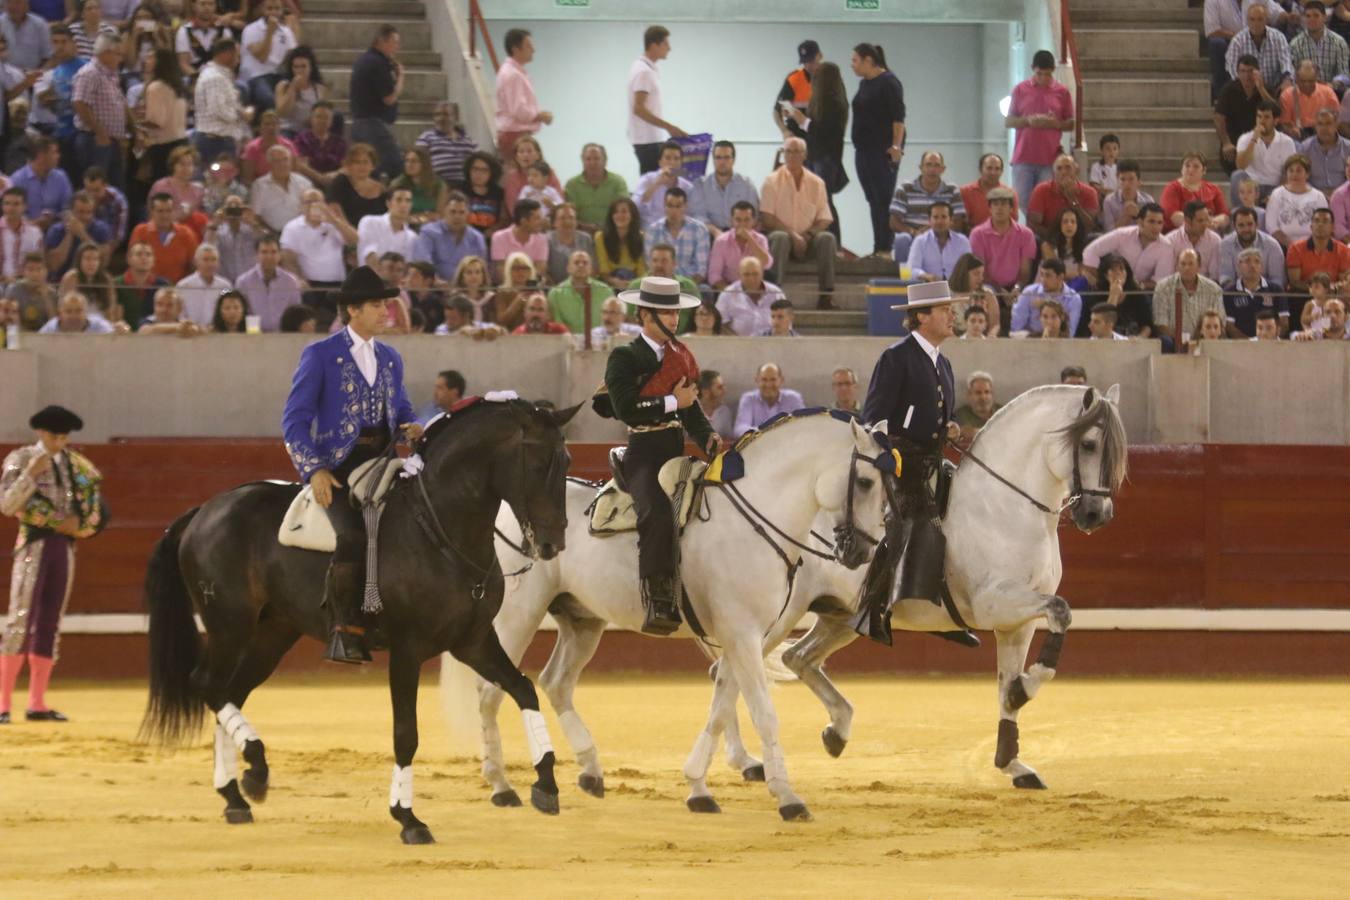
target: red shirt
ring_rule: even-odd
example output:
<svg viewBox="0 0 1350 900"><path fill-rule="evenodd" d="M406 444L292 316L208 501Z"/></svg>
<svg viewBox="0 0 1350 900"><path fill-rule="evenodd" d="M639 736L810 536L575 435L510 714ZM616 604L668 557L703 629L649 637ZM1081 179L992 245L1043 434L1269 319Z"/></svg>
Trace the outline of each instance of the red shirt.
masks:
<svg viewBox="0 0 1350 900"><path fill-rule="evenodd" d="M1054 181L1040 183L1034 190L1028 204L1028 213L1040 213L1042 225L1053 229L1060 215L1069 205L1059 187ZM1089 185L1078 182L1075 189L1078 207L1089 218L1089 225L1094 219L1099 207L1099 201L1097 191Z"/></svg>
<svg viewBox="0 0 1350 900"><path fill-rule="evenodd" d="M533 333L544 334L568 334L570 333L566 326L560 323L551 321L544 324L544 330L533 332L529 331L526 324L522 324L516 327L511 333L515 335L521 335Z"/></svg>
<svg viewBox="0 0 1350 900"><path fill-rule="evenodd" d="M960 192L966 216L968 226L971 230L989 219L989 206L986 193L981 189L978 179L961 187ZM1015 221L1018 213L1018 203L1015 192L1012 204L1012 215ZM1000 183L998 186L1011 190L1010 186Z"/></svg>
<svg viewBox="0 0 1350 900"><path fill-rule="evenodd" d="M191 228L176 222L170 231L161 235L152 222L145 222L136 226L131 233L128 245L143 241L152 247L154 254L153 272L173 284L188 276L193 271L193 258L200 241Z"/></svg>
<svg viewBox="0 0 1350 900"><path fill-rule="evenodd" d="M1308 277L1317 272L1325 272L1335 285L1350 269L1350 246L1331 238L1328 248L1316 249L1312 237L1292 243L1287 252L1287 266L1291 271L1295 268L1299 268L1299 281L1307 283Z"/></svg>
<svg viewBox="0 0 1350 900"><path fill-rule="evenodd" d="M1175 213L1184 211L1186 204L1194 200L1202 200L1212 216L1229 214L1229 207L1222 191L1211 182L1202 182L1199 191L1190 191L1183 187L1179 179L1166 184L1159 203L1164 211L1164 234L1175 229L1172 220Z"/></svg>

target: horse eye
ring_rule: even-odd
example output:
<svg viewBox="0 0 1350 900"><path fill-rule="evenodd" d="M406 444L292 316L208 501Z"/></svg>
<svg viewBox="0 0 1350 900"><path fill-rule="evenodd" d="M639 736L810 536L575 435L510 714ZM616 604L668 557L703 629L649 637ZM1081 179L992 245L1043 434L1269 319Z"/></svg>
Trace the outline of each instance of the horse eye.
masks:
<svg viewBox="0 0 1350 900"><path fill-rule="evenodd" d="M1098 446L1096 441L1090 440L1086 440L1081 444L1083 451L1090 453L1096 452Z"/></svg>
<svg viewBox="0 0 1350 900"><path fill-rule="evenodd" d="M860 477L857 482L859 489L863 491L869 490L876 484L872 478Z"/></svg>

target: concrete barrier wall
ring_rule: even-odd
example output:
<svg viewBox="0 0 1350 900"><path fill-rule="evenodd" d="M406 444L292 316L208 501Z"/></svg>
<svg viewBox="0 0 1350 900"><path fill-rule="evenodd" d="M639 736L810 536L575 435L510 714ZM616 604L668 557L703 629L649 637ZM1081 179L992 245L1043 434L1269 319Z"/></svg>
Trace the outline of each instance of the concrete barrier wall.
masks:
<svg viewBox="0 0 1350 900"><path fill-rule="evenodd" d="M1132 443L1172 443L1208 440L1229 443L1350 444L1346 398L1350 393L1350 343L1318 345L1215 343L1200 357L1161 356L1152 342L952 341L943 345L958 377L958 394L965 377L977 369L992 373L1000 402L1036 385L1055 382L1064 365L1082 365L1095 386L1121 385L1121 411ZM295 335L219 336L183 339L169 337L25 335L21 350L0 352L0 441L27 440L26 420L36 407L56 402L77 410L87 421L82 441L99 443L114 437L275 436L296 361L308 338ZM435 373L450 367L464 373L474 394L504 388L563 406L586 401L603 378L606 353L574 351L567 337L512 338L491 342L417 335L389 339L404 355L410 394L418 407L429 402ZM797 340L738 338L691 339L690 344L702 367L722 372L731 404L754 387L755 370L769 360L783 367L787 386L801 392L809 406L831 403L830 372L838 365L852 366L864 386L888 338L822 337ZM569 440L598 442L621 440L621 428L586 412L569 427Z"/></svg>

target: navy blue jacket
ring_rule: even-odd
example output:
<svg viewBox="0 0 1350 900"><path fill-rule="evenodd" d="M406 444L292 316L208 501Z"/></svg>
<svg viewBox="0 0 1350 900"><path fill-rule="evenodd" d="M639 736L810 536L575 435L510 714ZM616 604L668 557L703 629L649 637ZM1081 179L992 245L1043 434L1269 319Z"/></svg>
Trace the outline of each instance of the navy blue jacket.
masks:
<svg viewBox="0 0 1350 900"><path fill-rule="evenodd" d="M861 416L869 425L887 419L889 435L903 438L933 453L938 453L948 423L954 419L955 401L954 374L949 360L939 353L935 367L914 336L909 335L885 350L874 368Z"/></svg>

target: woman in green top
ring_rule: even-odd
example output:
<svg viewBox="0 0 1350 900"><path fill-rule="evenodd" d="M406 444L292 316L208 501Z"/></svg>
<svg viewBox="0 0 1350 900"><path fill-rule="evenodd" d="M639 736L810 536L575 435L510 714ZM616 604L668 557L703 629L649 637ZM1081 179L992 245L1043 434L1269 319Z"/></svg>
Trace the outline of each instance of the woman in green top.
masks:
<svg viewBox="0 0 1350 900"><path fill-rule="evenodd" d="M391 189L408 188L412 193L413 200L411 221L415 228L439 218L449 195L449 186L433 171L429 151L426 147L415 145L404 153L404 172L392 182Z"/></svg>

